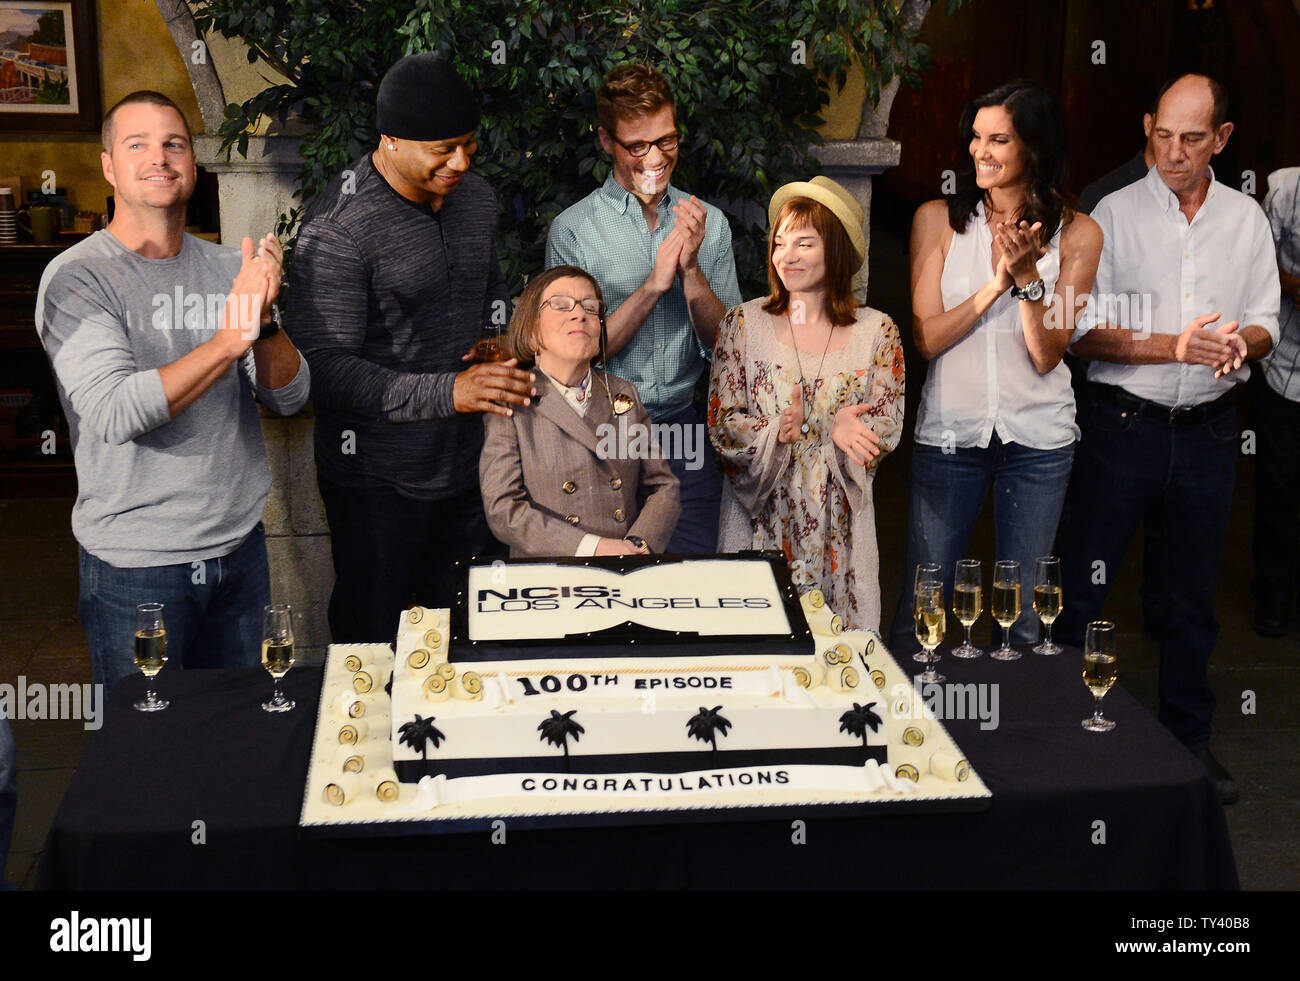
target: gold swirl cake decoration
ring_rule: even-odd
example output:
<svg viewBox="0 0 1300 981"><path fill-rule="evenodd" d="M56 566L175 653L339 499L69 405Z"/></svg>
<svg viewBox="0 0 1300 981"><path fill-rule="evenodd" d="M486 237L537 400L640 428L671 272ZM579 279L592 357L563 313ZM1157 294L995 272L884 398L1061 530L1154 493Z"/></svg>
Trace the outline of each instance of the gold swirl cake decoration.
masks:
<svg viewBox="0 0 1300 981"><path fill-rule="evenodd" d="M452 693L447 681L439 674L435 673L428 676L422 687L425 698L431 701L443 701L450 697Z"/></svg>
<svg viewBox="0 0 1300 981"><path fill-rule="evenodd" d="M477 701L482 699L483 685L482 678L477 672L467 671L455 677L451 683L453 695L459 698Z"/></svg>
<svg viewBox="0 0 1300 981"><path fill-rule="evenodd" d="M895 776L898 778L910 780L914 783L919 783L919 773L916 767L908 763L899 765L896 769Z"/></svg>

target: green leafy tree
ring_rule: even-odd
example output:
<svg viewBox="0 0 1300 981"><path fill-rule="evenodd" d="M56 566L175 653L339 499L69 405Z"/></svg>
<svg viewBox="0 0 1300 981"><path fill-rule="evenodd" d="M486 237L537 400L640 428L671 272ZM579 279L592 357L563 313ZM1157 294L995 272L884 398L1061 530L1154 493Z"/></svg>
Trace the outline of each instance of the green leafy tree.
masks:
<svg viewBox="0 0 1300 981"><path fill-rule="evenodd" d="M37 20L37 27L34 33L29 36L28 41L32 43L63 47L66 43L63 12L58 10L52 10L41 15Z"/></svg>
<svg viewBox="0 0 1300 981"><path fill-rule="evenodd" d="M70 103L69 78L65 76L57 79L43 78L35 96L35 102L41 104L66 105Z"/></svg>
<svg viewBox="0 0 1300 981"><path fill-rule="evenodd" d="M475 168L492 183L503 208L498 250L513 292L542 267L547 228L555 215L602 183L610 168L595 137L594 94L606 72L619 63L644 59L659 69L674 87L683 139L674 184L722 207L731 222L742 289L747 296L765 291L765 204L775 187L819 171L811 152L832 85L844 85L856 54L872 101L897 73L914 82L929 56L906 22L898 0L766 0L750 3L691 0L394 0L374 4L343 0L201 0L193 5L199 28L246 42L251 63L260 60L289 79L228 108L220 132L224 148L245 152L249 133L262 118L300 118L312 128L302 146L301 200L318 192L331 177L377 144L373 107L382 73L402 54L433 51L452 55L460 72L481 94L483 113ZM300 206L282 217L279 231L290 235L302 213Z"/></svg>

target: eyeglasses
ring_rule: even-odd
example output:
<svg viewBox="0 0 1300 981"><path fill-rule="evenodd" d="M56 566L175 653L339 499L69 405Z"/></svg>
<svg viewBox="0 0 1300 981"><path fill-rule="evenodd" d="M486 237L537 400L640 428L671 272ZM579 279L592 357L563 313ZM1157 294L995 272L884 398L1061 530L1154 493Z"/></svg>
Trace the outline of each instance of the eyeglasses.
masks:
<svg viewBox="0 0 1300 981"><path fill-rule="evenodd" d="M654 141L640 141L628 144L613 136L614 141L633 157L638 158L646 156L651 146L655 146L665 153L675 150L679 146L680 134L674 133Z"/></svg>
<svg viewBox="0 0 1300 981"><path fill-rule="evenodd" d="M567 295L554 295L542 301L543 304L558 312L571 312L579 303L585 312L599 316L603 315L607 309L602 302L594 298L585 298L580 301Z"/></svg>

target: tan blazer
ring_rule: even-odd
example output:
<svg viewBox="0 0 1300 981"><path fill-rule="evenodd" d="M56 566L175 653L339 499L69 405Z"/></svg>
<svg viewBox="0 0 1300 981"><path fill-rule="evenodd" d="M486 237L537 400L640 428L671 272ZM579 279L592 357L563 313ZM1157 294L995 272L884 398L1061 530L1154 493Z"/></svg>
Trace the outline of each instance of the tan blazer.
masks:
<svg viewBox="0 0 1300 981"><path fill-rule="evenodd" d="M607 435L603 441L609 459L601 459L601 434L616 433L622 421L647 427L650 421L633 384L612 374L593 371L591 402L582 417L539 371L538 393L530 407L515 407L512 417L484 414L485 440L480 460L480 483L487 520L495 536L510 547L511 556L573 556L585 534L621 539L629 535L640 536L656 554L665 550L680 516L679 483L665 459L620 459L622 447ZM625 412L615 413L611 399L617 407L631 403Z"/></svg>

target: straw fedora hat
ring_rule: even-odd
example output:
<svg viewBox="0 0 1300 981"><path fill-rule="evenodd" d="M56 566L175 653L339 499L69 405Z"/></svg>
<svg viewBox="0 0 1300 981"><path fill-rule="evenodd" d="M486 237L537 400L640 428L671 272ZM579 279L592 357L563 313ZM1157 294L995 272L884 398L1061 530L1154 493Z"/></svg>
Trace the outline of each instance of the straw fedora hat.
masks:
<svg viewBox="0 0 1300 981"><path fill-rule="evenodd" d="M789 183L779 188L774 194L768 208L769 227L774 225L783 205L792 198L801 197L809 198L823 205L831 211L840 222L849 236L859 262L866 261L866 243L862 228L864 216L860 205L842 185L824 176L815 176L811 181Z"/></svg>

